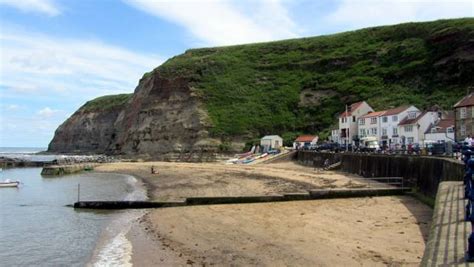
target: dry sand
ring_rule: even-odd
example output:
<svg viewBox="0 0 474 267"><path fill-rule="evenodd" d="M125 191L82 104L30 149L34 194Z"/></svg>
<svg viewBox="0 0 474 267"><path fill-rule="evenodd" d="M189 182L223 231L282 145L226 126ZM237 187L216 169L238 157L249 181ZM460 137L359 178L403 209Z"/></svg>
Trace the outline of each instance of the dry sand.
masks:
<svg viewBox="0 0 474 267"><path fill-rule="evenodd" d="M182 207L150 210L132 229L128 235L133 244L133 263L137 266L161 266L210 265L239 266L256 265L279 266L401 266L418 266L423 254L432 212L430 208L410 197L393 197L363 198L268 203ZM156 200L178 200L190 196L248 195L300 192L314 188L351 187L365 187L365 181L357 177L334 172L318 172L311 168L300 166L291 162L242 166L216 164L169 163L123 163L102 165L96 170L131 174L142 178L149 185L150 197ZM151 176L149 168L153 165L159 173Z"/></svg>
<svg viewBox="0 0 474 267"><path fill-rule="evenodd" d="M151 199L163 201L182 200L187 197L208 196L234 196L257 195L267 195L296 192L305 192L311 189L345 187L345 188L364 187L368 184L358 177L334 172L322 172L290 162L270 164L248 165L227 165L220 163L179 163L157 162L148 162L144 163L116 163L103 165L96 167L96 171L116 172L130 174L142 178L148 187ZM151 165L157 170L158 174L150 174Z"/></svg>

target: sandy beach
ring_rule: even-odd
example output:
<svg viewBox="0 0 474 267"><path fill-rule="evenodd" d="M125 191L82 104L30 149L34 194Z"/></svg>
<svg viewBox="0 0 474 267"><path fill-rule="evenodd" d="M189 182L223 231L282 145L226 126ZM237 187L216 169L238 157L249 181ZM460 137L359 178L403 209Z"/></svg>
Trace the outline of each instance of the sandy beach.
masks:
<svg viewBox="0 0 474 267"><path fill-rule="evenodd" d="M171 208L151 210L134 224L127 236L133 244L132 262L136 266L160 265L164 266L209 265L326 266L384 266L417 266L421 260L432 214L431 208L408 196L396 197L385 197L305 201L274 203L222 205ZM96 171L127 173L142 179L148 187L149 197L154 200L180 200L189 196L267 195L296 192L319 188L348 188L369 186L361 177L335 172L322 172L290 162L239 166L216 163L181 163L147 162L143 163L117 163L98 166ZM157 174L150 174L151 165L155 167Z"/></svg>

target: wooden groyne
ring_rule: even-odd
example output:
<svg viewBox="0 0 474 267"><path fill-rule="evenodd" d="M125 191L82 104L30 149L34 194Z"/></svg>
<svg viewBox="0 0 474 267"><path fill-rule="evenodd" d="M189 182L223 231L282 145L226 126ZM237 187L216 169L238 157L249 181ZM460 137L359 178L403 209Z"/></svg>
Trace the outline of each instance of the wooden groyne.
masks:
<svg viewBox="0 0 474 267"><path fill-rule="evenodd" d="M95 166L99 165L97 164L92 163L88 164L82 164L60 165L55 165L47 166L43 167L41 174L41 175L46 176L57 176L62 175L71 174L79 172L86 170L93 170Z"/></svg>
<svg viewBox="0 0 474 267"><path fill-rule="evenodd" d="M356 189L330 189L312 190L305 193L290 193L282 195L252 196L229 196L207 197L188 197L185 201L177 202L165 202L143 201L81 201L74 203L73 208L98 209L134 209L157 208L188 206L205 205L234 204L275 202L290 201L311 200L337 198L373 197L378 196L401 195L407 192L408 188L360 188Z"/></svg>

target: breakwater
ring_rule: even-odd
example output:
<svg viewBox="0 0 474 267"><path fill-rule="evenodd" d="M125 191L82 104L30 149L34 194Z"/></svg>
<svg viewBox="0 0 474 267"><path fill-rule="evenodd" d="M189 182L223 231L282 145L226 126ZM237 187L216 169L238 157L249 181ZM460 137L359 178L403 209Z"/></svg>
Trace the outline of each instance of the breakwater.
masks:
<svg viewBox="0 0 474 267"><path fill-rule="evenodd" d="M329 163L342 162L339 170L359 175L363 177L403 177L406 185L411 187L428 196L435 198L440 182L445 181L459 181L463 179L464 173L464 167L462 162L447 158L400 155L370 154L346 153L330 153L307 151L299 151L296 157L297 161L302 164L317 167L323 167L327 158Z"/></svg>
<svg viewBox="0 0 474 267"><path fill-rule="evenodd" d="M305 193L290 193L282 195L245 196L228 196L206 197L190 197L183 201L177 202L165 202L143 201L81 201L74 203L73 208L99 209L137 209L154 208L177 207L184 206L207 205L232 204L257 203L307 200L362 197L370 197L396 195L403 195L407 190L407 188L360 188L358 189L329 189L311 190Z"/></svg>
<svg viewBox="0 0 474 267"><path fill-rule="evenodd" d="M43 167L42 172L41 170L41 175L46 176L56 176L60 175L71 174L79 172L86 170L93 170L93 168L98 164L89 163L91 164L82 164L60 165L55 165L47 166Z"/></svg>

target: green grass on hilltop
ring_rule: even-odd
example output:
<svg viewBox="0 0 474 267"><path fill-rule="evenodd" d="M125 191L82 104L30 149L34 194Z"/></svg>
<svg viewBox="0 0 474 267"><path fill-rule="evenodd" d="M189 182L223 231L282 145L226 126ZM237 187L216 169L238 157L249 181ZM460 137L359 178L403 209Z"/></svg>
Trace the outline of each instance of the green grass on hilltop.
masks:
<svg viewBox="0 0 474 267"><path fill-rule="evenodd" d="M345 105L364 99L377 110L404 104L413 104L423 109L436 103L447 110L465 93L467 87L474 84L474 67L472 61L461 59L466 55L473 53L474 19L467 18L422 23L410 23L391 26L370 28L333 35L236 46L197 49L193 49L171 59L155 70L169 77L184 76L188 77L204 101L214 126L211 133L215 136L227 137L240 136L249 139L266 134L279 134L291 137L298 133L328 133L328 128L335 124L337 114L344 110ZM312 102L304 106L300 100L313 98Z"/></svg>
<svg viewBox="0 0 474 267"><path fill-rule="evenodd" d="M85 111L86 112L99 111L103 111L112 109L123 105L131 98L133 94L120 94L116 95L109 95L96 98L87 102L82 106L81 110Z"/></svg>

